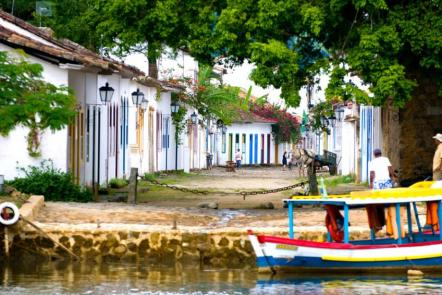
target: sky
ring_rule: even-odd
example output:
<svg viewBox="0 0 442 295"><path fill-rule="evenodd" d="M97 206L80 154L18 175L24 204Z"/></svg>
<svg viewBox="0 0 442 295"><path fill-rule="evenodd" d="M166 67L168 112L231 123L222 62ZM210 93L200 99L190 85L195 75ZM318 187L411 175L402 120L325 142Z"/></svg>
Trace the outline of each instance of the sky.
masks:
<svg viewBox="0 0 442 295"><path fill-rule="evenodd" d="M223 83L230 85L240 87L247 91L251 85L252 89L252 95L258 97L268 94L268 102L284 106L284 101L280 97L281 90L273 87L262 88L249 79L249 75L253 69L254 65L246 61L241 66L237 66L233 68L226 68L227 73L223 75ZM160 79L166 79L170 76L183 76L195 78L198 70L197 65L191 57L186 54L180 53L176 56L172 57L166 52L159 61ZM144 54L133 54L122 59L126 63L137 67L148 74L148 63ZM329 80L328 76L323 75L320 80L319 86L314 87L312 103L314 104L325 99L324 90L327 86ZM299 91L301 98L300 106L296 108L289 108L288 111L300 115L305 111L307 112L307 97L305 87Z"/></svg>
<svg viewBox="0 0 442 295"><path fill-rule="evenodd" d="M248 63L246 60L243 65L235 67L232 69L227 69L227 74L223 74L223 82L230 85L240 87L246 90L252 85L252 95L259 97L268 94L268 102L277 104L284 105L284 101L280 97L281 92L280 89L276 89L273 87L263 88L257 85L248 78L255 65ZM299 107L295 108L289 108L288 110L297 114L302 115L303 111L307 111L307 98L306 91L304 88L300 90L301 102ZM325 99L323 90L319 91L314 91L312 102L315 103L318 101ZM321 78L320 85L322 89L325 89L328 82L328 77L325 76ZM314 89L317 90L317 87Z"/></svg>

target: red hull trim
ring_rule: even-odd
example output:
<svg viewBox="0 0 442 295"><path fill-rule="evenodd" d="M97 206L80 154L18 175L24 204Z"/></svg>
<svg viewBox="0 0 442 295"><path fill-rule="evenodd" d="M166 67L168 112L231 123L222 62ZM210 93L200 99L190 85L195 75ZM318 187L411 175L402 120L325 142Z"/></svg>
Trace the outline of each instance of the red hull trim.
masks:
<svg viewBox="0 0 442 295"><path fill-rule="evenodd" d="M357 245L340 243L326 242L319 242L300 240L285 238L281 237L267 236L259 235L261 236L257 236L259 243L273 243L294 245L299 246L319 248L340 249L351 249L355 250L360 249L381 249L390 248L413 247L426 246L440 244L442 245L442 241L422 242L418 243L398 244L374 245Z"/></svg>

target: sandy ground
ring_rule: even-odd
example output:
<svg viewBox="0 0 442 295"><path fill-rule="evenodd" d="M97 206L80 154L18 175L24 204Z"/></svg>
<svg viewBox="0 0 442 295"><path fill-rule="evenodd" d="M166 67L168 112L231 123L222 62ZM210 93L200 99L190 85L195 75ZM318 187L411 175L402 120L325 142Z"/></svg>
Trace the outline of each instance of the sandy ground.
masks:
<svg viewBox="0 0 442 295"><path fill-rule="evenodd" d="M167 195L155 195L156 191L148 192L142 198L143 202L136 205L131 205L124 203L113 203L109 202L80 204L74 203L47 202L36 221L43 223L58 223L73 224L96 223L102 224L111 223L171 226L175 223L179 226L195 226L211 228L236 227L258 227L262 228L269 227L287 228L287 212L282 207L282 200L288 197L292 192L277 193L247 197L245 201L240 195L213 194L205 195L197 195L161 189L160 193L167 191ZM224 169L216 168L210 171L195 172L190 176L181 178L176 181L177 185L185 187L222 191L228 193L247 190L271 189L291 185L300 181L296 171L283 171L279 168L247 168L241 169L234 173L227 173ZM295 211L295 224L299 226L312 226L323 225L325 214L321 208L304 207ZM366 222L365 212L352 210L350 217L353 225L362 224ZM337 193L363 188L353 185L341 185L334 188L329 188L330 193ZM200 202L216 202L219 206L218 210L198 208ZM256 209L264 202L271 202L275 205L275 209ZM168 177L159 180L167 181Z"/></svg>

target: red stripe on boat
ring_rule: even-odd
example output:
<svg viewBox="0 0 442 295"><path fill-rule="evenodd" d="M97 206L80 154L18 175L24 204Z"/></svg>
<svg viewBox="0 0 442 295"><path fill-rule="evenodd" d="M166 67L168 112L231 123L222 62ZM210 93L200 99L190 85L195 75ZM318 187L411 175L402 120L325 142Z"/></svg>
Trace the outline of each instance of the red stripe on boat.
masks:
<svg viewBox="0 0 442 295"><path fill-rule="evenodd" d="M442 241L422 242L418 243L398 244L372 245L357 245L340 243L326 242L320 242L300 240L279 237L267 236L261 236L257 236L259 242L262 243L268 242L269 243L287 244L299 246L320 248L341 249L373 249L407 247L413 247L433 245L438 244L442 244Z"/></svg>

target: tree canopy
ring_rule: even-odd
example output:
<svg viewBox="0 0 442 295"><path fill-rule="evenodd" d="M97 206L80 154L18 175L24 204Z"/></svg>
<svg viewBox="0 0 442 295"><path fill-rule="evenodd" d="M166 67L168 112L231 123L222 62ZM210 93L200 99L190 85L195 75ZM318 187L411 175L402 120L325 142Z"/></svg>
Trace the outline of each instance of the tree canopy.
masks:
<svg viewBox="0 0 442 295"><path fill-rule="evenodd" d="M202 63L224 62L233 65L248 59L256 65L250 78L262 87L272 85L282 90L281 95L289 106L296 106L301 101L298 92L301 87L313 83L319 73L330 73L331 80L326 91L326 98L343 100L354 98L366 104L381 105L390 98L396 105L401 106L412 97L413 91L422 77L430 77L441 88L442 0L411 1L407 0L239 0L204 1L200 0L160 0L156 1L138 0L77 0L72 4L68 1L55 1L59 15L65 13L63 5L79 5L77 10L69 9L76 17L54 17L54 28L59 35L78 41L77 31L68 32L62 28L76 23L78 27L89 28L83 38L95 40L95 44L83 44L97 47L120 48L122 53L145 43L149 44L148 56L157 57L163 44L175 49L185 48ZM371 95L357 88L348 76L356 75L366 83Z"/></svg>
<svg viewBox="0 0 442 295"><path fill-rule="evenodd" d="M41 65L29 63L23 58L13 58L5 52L0 51L0 135L7 136L16 126L21 125L29 128L28 141L28 151L31 156L39 156L40 134L44 129L59 130L68 124L75 114L75 98L67 87L54 85L46 82L42 79L42 73L43 69Z"/></svg>

